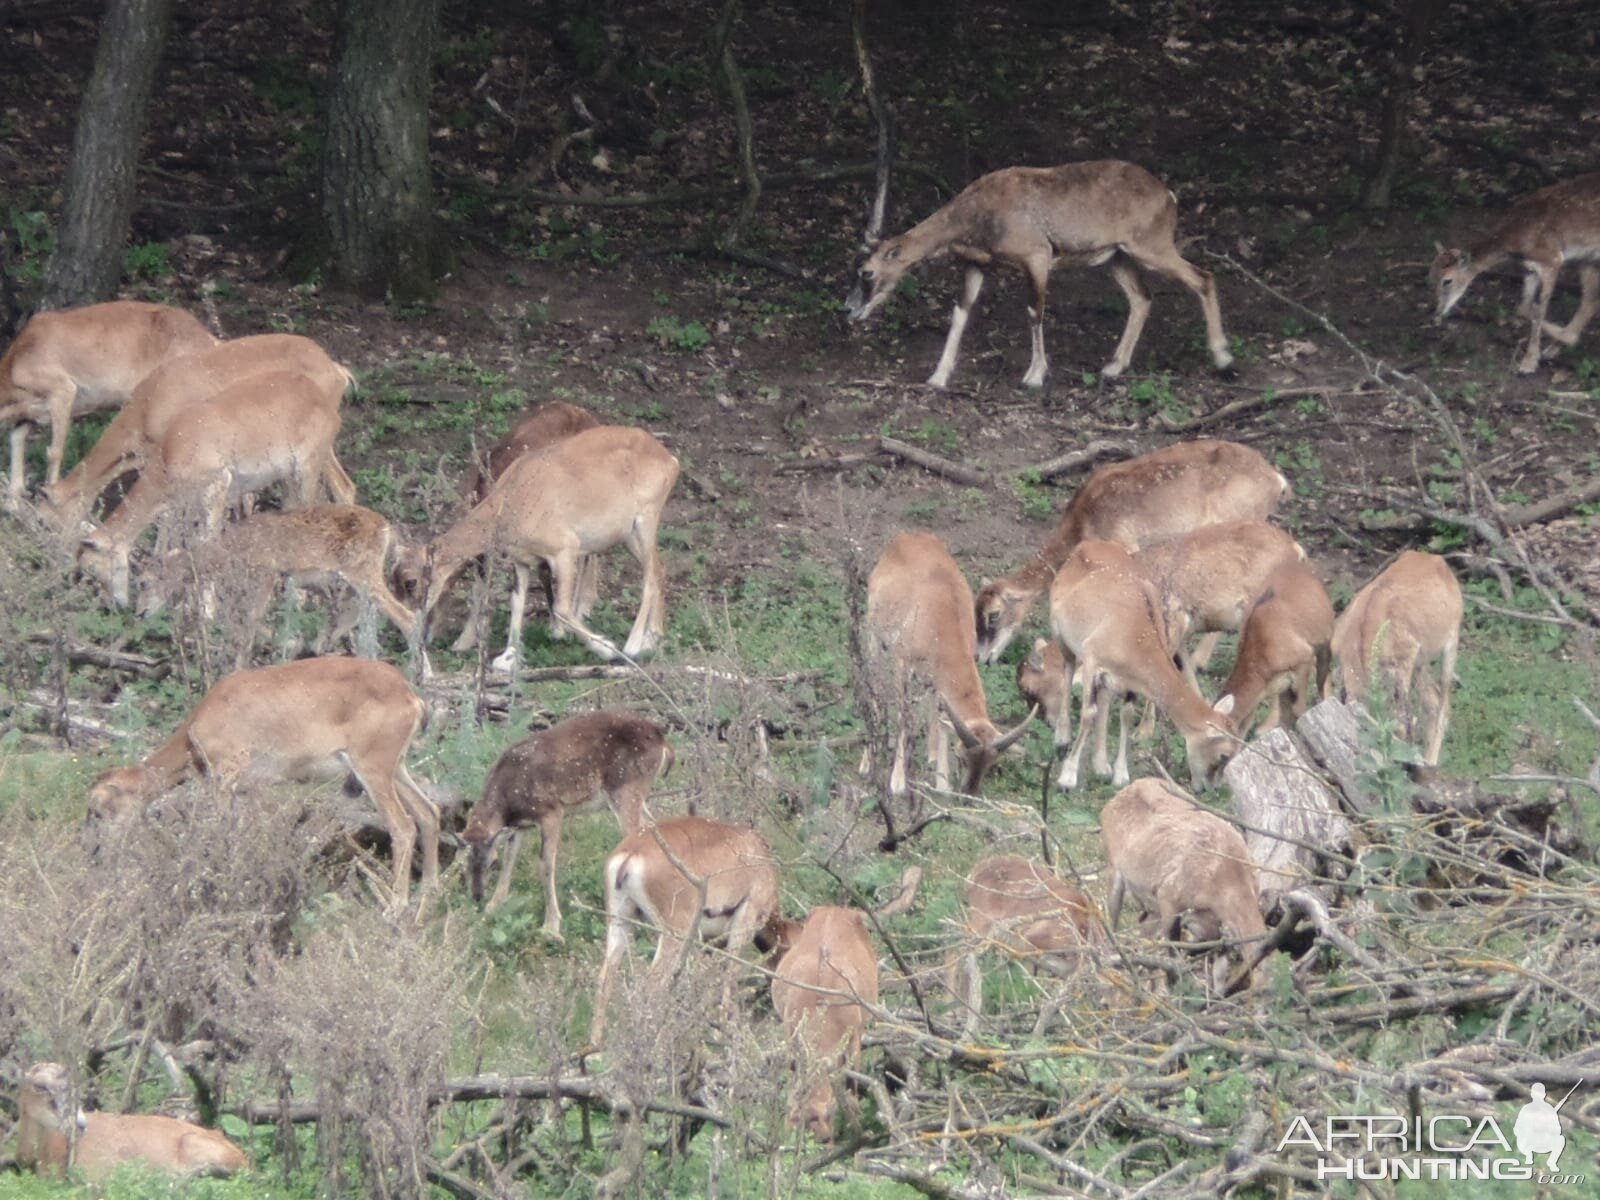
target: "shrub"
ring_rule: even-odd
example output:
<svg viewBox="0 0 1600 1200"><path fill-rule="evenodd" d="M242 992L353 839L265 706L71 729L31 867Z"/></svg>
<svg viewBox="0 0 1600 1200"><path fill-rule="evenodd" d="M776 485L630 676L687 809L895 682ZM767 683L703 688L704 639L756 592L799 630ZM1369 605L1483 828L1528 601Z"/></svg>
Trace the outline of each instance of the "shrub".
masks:
<svg viewBox="0 0 1600 1200"><path fill-rule="evenodd" d="M443 1081L451 1032L461 1019L464 959L450 920L419 928L408 918L393 919L369 907L331 898L318 911L300 952L275 955L263 963L251 1003L252 1056L266 1074L286 1072L311 1084L319 1106L318 1151L335 1195L343 1190L346 1123L352 1123L369 1196L418 1198L426 1194L425 1164L428 1148L430 1091Z"/></svg>

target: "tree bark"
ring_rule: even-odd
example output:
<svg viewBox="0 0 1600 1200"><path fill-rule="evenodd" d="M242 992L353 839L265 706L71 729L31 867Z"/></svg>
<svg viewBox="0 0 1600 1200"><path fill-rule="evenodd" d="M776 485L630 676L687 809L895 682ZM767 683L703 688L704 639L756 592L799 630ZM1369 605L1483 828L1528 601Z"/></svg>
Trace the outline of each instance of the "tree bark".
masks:
<svg viewBox="0 0 1600 1200"><path fill-rule="evenodd" d="M344 0L340 13L339 46L330 100L323 177L323 209L331 281L366 296L407 302L433 296L443 254L435 228L428 144L429 97L440 0Z"/></svg>
<svg viewBox="0 0 1600 1200"><path fill-rule="evenodd" d="M1317 769L1287 731L1277 727L1243 747L1225 769L1224 777L1231 790L1233 807L1243 823L1245 843L1256 869L1264 910L1270 907L1265 897L1299 888L1316 891L1315 881L1330 874L1322 851L1343 853L1353 837L1350 825L1340 811L1337 799L1320 778Z"/></svg>
<svg viewBox="0 0 1600 1200"><path fill-rule="evenodd" d="M1402 140L1406 130L1407 115L1416 86L1416 71L1439 0L1405 0L1403 28L1398 37L1398 46L1390 58L1389 73L1380 120L1380 143L1372 171L1362 188L1361 207L1370 210L1381 210L1389 208L1393 181L1398 165Z"/></svg>
<svg viewBox="0 0 1600 1200"><path fill-rule="evenodd" d="M1363 816L1379 808L1380 798L1370 787L1369 778L1382 763L1381 758L1363 745L1362 730L1367 718L1365 711L1360 705L1330 698L1314 705L1296 722L1296 731L1305 742L1312 756L1332 777L1352 810Z"/></svg>
<svg viewBox="0 0 1600 1200"><path fill-rule="evenodd" d="M101 22L93 70L81 104L55 250L48 269L42 304L46 308L69 307L112 297L121 276L123 251L129 235L136 184L136 171L150 93L170 23L173 0L110 0Z"/></svg>
<svg viewBox="0 0 1600 1200"><path fill-rule="evenodd" d="M753 123L741 74L731 47L731 38L740 13L740 0L726 0L713 36L713 58L722 75L734 111L737 149L741 177L746 191L739 210L724 236L723 246L730 249L736 246L753 218L761 196L761 178L755 161L753 143Z"/></svg>

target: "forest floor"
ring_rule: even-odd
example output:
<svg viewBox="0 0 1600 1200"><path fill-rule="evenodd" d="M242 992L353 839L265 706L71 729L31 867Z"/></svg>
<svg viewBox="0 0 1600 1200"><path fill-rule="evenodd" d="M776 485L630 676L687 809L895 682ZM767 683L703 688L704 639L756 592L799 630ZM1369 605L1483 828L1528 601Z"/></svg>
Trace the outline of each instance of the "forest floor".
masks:
<svg viewBox="0 0 1600 1200"><path fill-rule="evenodd" d="M655 683L520 684L507 726L484 738L448 720L429 730L426 769L442 793L470 803L488 763L514 733L590 698L651 708L697 747L670 795L700 792L709 812L798 823L786 853L797 862L837 837L835 865L860 886L886 885L907 856L931 868L928 908L906 941L932 961L963 872L997 830L1016 849L1038 845L1031 812L1050 742L1042 729L992 777L992 807L880 864L869 820L818 811L832 790L847 793L863 729L854 708L847 583L900 528L937 531L973 581L1012 570L1044 539L1088 467L1044 478L1038 464L1103 440L1112 459L1198 435L1240 441L1266 454L1294 486L1277 517L1305 547L1339 603L1402 548L1446 553L1470 596L1455 715L1442 769L1473 781L1514 774L1582 779L1600 748L1574 698L1600 708L1600 497L1600 333L1524 379L1509 369L1526 331L1509 274L1482 278L1446 326L1433 326L1427 273L1435 244L1469 241L1518 195L1596 166L1595 31L1578 4L1449 6L1431 48L1392 208L1375 214L1353 204L1377 122L1389 28L1367 8L1272 9L1237 20L1195 5L1123 6L892 5L868 25L882 92L896 110L900 155L886 232L907 228L984 170L1109 156L1141 162L1177 192L1183 253L1215 276L1238 369L1225 380L1209 371L1198 304L1182 288L1154 279L1155 309L1127 376L1101 380L1126 308L1103 271L1061 271L1052 279L1045 388L1020 390L1029 347L1022 280L992 276L970 326L951 389L928 388L960 277L950 263L928 263L872 321L852 328L842 314L870 198L871 122L857 84L848 23L838 5L752 6L735 33L762 171L775 175L733 256L720 247L737 206L732 115L705 60L711 15L691 4L448 7L432 136L442 219L457 258L433 305L362 303L286 275L294 232L315 212L316 95L331 49L321 5L229 2L181 12L157 89L127 292L208 312L229 337L278 329L312 335L359 377L338 447L362 498L420 540L449 520L465 465L527 405L560 398L656 434L684 466L663 524L670 629ZM0 776L52 784L70 812L86 779L176 722L209 672L178 652L173 622L110 617L54 567L3 620L11 734L0 745ZM0 72L19 84L0 105L0 200L23 293L37 280L94 23L24 3L0 47ZM557 976L594 956L598 862L610 819L595 816L563 858L580 902L564 948L531 942L538 888L527 868L528 913L484 923L477 936L495 962ZM67 622L75 637L181 665L159 685L85 665L57 678L42 630ZM1017 1184L1014 1139L995 1154L973 1137L970 1163L946 1144L916 1171ZM1100 786L1067 804L1057 836L1093 878ZM114 737L97 742L81 724L70 757L44 752L54 688ZM637 595L636 567L619 554L607 565L602 631L624 630ZM1177 1137L1145 1110L1081 1153L1101 1165L1141 1137ZM470 715L474 659L439 650L440 697ZM1393 1064L1469 1040L1465 1023L1370 1052ZM576 665L585 655L529 624L526 667ZM1019 713L1013 653L984 677L1002 725ZM1595 846L1596 799L1576 786L1560 795L1572 833ZM881 450L886 437L970 471L963 483ZM671 675L682 664L722 668L746 681L720 689ZM1138 1161L1104 1166L1126 1196L1156 1169ZM830 882L804 861L792 901L827 897ZM493 1036L474 1061L531 1070ZM1156 759L1181 773L1181 754L1163 743L1140 759L1137 775ZM1536 1054L1558 1057L1567 1028L1555 1020ZM1552 310L1563 320L1577 296L1566 278ZM759 785L751 795L714 794L732 780ZM1178 1138L1202 1162L1221 1151ZM1065 1085L1024 1071L1047 1094Z"/></svg>

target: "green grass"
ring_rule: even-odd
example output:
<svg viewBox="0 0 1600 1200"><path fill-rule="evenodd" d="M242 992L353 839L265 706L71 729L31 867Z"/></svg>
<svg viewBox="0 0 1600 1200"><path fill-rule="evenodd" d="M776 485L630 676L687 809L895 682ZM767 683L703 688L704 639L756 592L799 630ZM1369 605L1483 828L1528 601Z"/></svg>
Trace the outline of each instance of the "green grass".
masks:
<svg viewBox="0 0 1600 1200"><path fill-rule="evenodd" d="M131 1166L120 1169L102 1184L62 1183L26 1175L0 1175L0 1200L63 1200L68 1197L96 1197L100 1200L163 1200L180 1197L184 1200L307 1200L318 1194L315 1180L306 1179L298 1187L285 1188L270 1171L257 1171L227 1180L201 1179L178 1181L154 1172Z"/></svg>
<svg viewBox="0 0 1600 1200"><path fill-rule="evenodd" d="M1594 660L1595 651L1559 625L1508 620L1468 605L1457 674L1459 679L1441 765L1452 774L1475 779L1511 772L1582 776L1600 751L1600 735L1581 715L1573 702L1577 698L1594 708L1600 671ZM1591 838L1600 830L1600 800L1579 790L1573 793L1587 819ZM1503 605L1497 589L1469 583L1467 591ZM1530 591L1516 598L1515 606L1537 613L1543 605Z"/></svg>

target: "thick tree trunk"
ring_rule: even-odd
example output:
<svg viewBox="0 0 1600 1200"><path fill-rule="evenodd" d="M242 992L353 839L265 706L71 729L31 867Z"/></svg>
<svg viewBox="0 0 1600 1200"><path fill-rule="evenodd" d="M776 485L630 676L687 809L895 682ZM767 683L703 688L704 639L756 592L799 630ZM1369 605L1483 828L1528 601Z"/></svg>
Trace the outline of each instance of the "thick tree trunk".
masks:
<svg viewBox="0 0 1600 1200"><path fill-rule="evenodd" d="M149 96L170 23L172 0L110 0L102 19L93 70L81 104L55 250L48 269L42 307L59 308L103 300L113 295L121 276L122 257L131 224L140 142L144 129Z"/></svg>
<svg viewBox="0 0 1600 1200"><path fill-rule="evenodd" d="M1342 855L1352 840L1352 828L1339 809L1338 801L1295 739L1280 727L1247 744L1229 763L1223 775L1231 790L1233 807L1243 823L1245 842L1257 871L1264 911L1270 909L1269 895L1301 888L1317 892L1316 881L1331 873L1322 851Z"/></svg>
<svg viewBox="0 0 1600 1200"><path fill-rule="evenodd" d="M344 0L340 15L339 50L329 107L323 205L331 280L367 296L408 301L432 296L441 263L435 226L428 149L428 107L440 0Z"/></svg>

